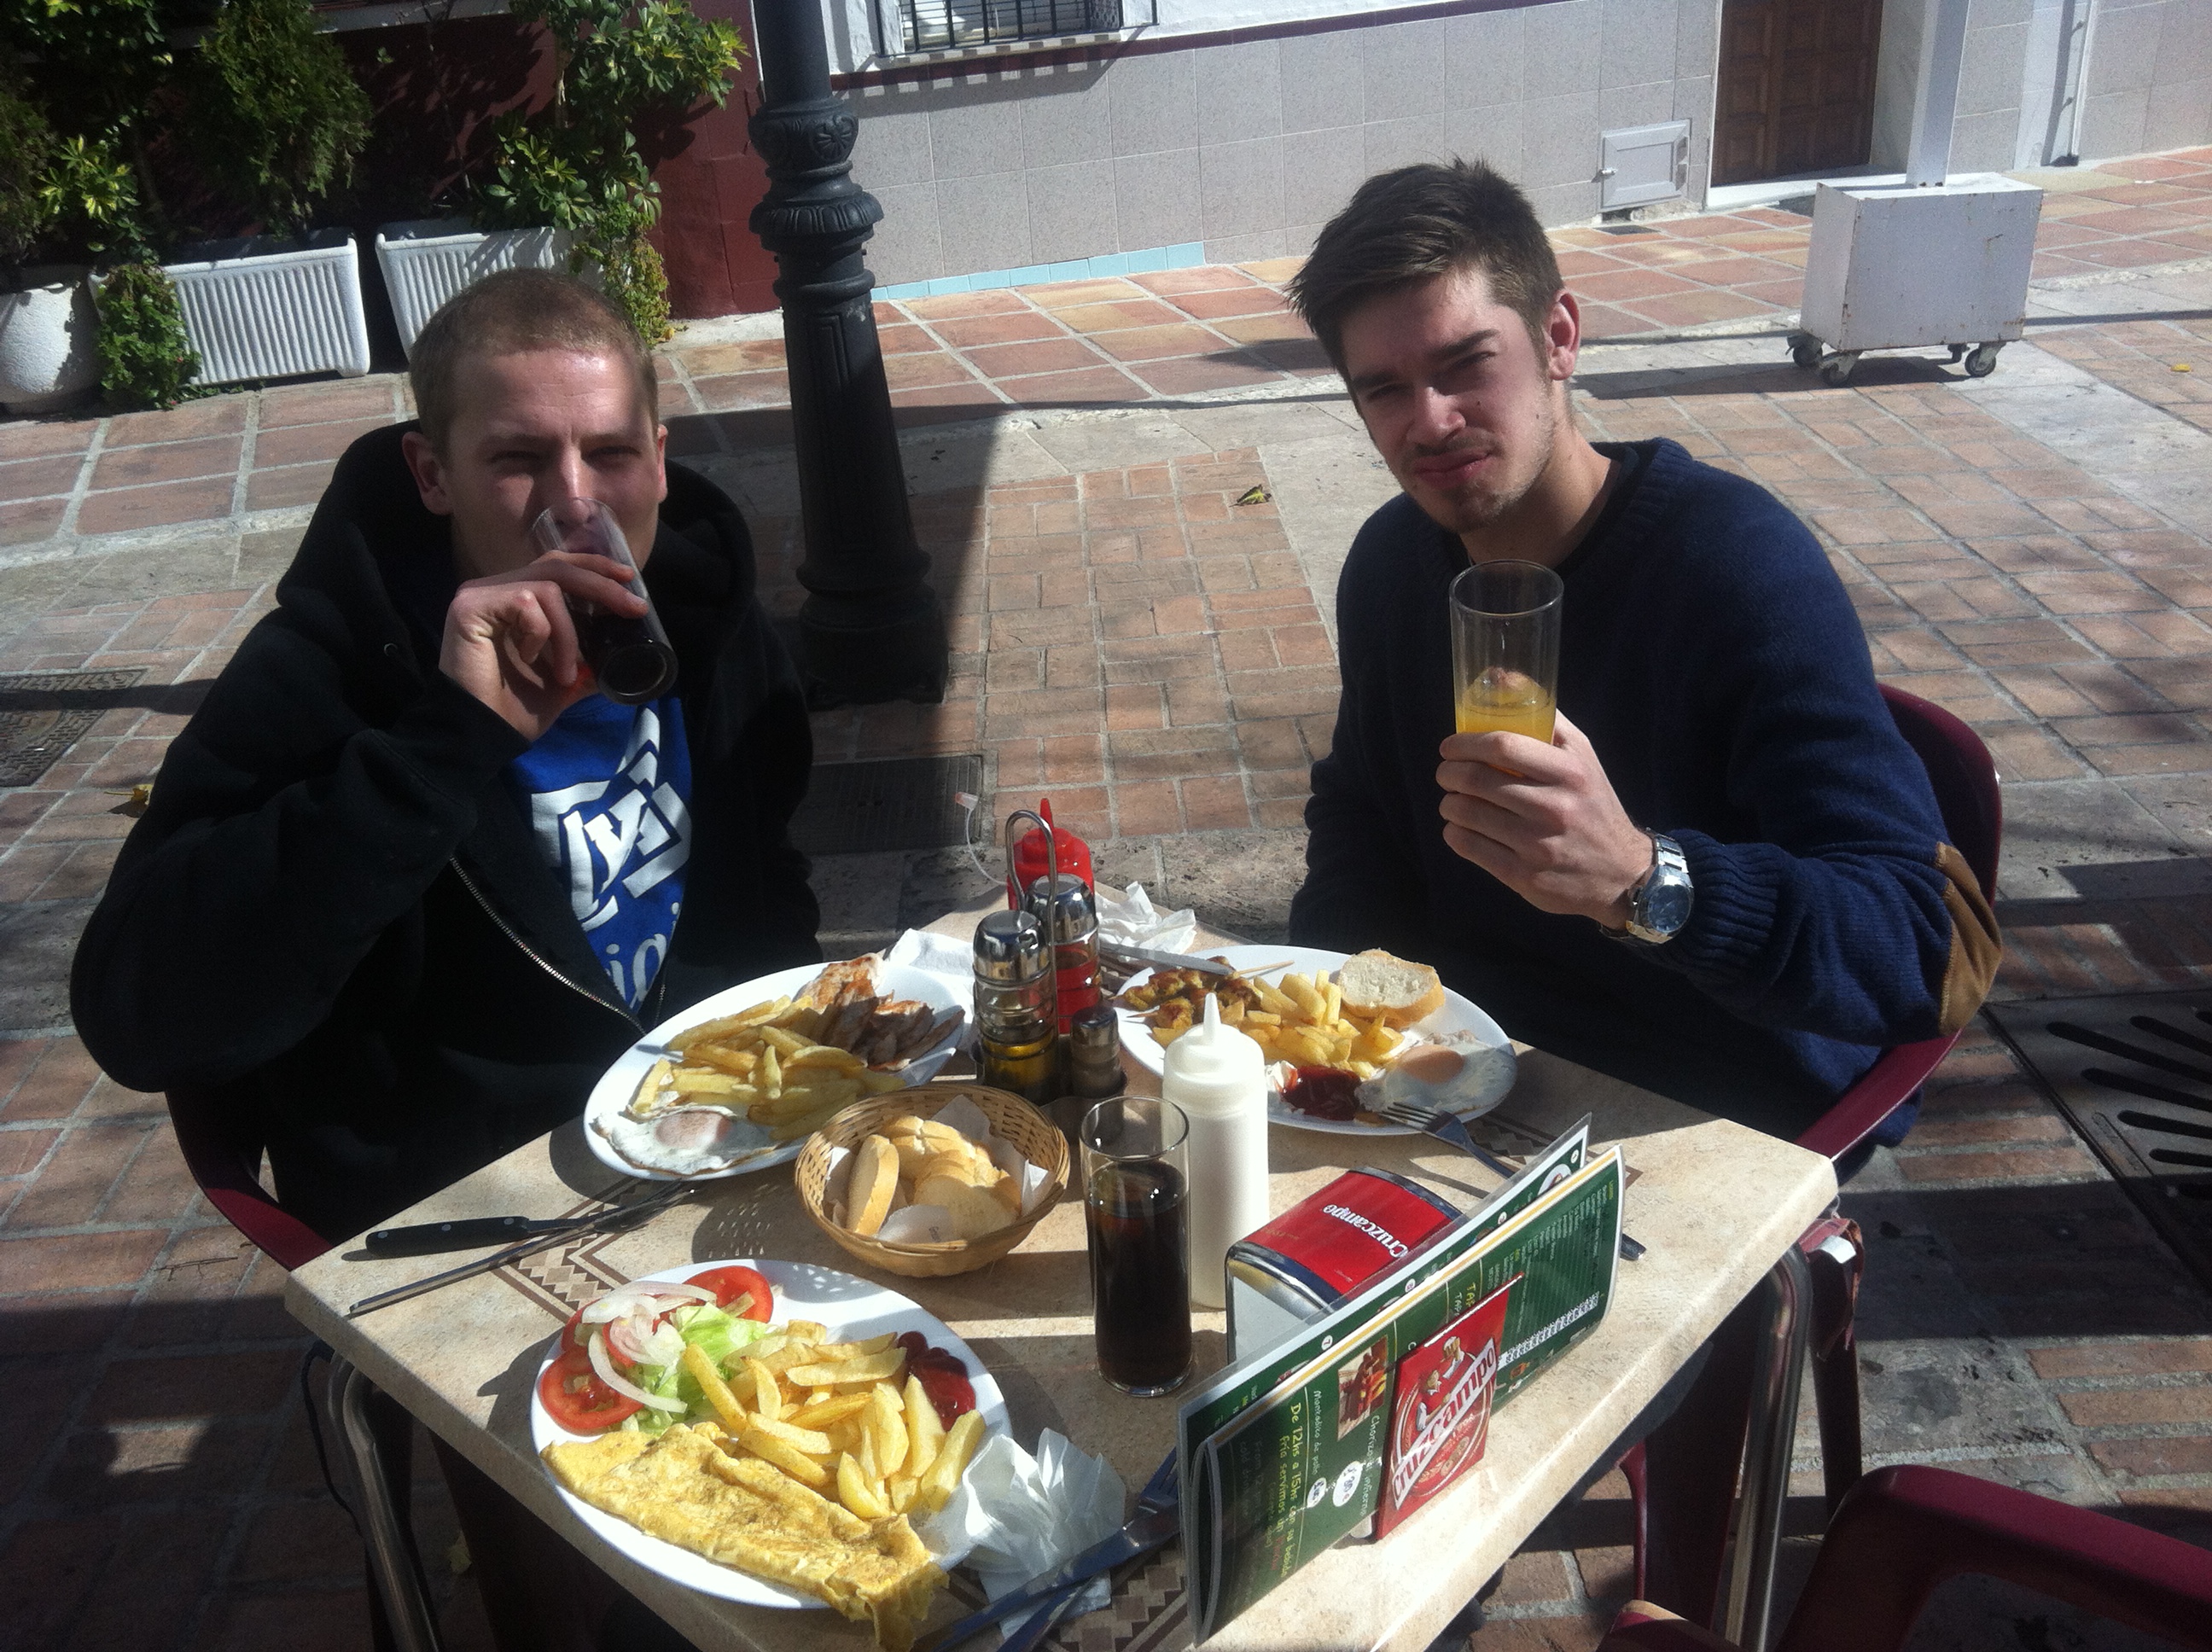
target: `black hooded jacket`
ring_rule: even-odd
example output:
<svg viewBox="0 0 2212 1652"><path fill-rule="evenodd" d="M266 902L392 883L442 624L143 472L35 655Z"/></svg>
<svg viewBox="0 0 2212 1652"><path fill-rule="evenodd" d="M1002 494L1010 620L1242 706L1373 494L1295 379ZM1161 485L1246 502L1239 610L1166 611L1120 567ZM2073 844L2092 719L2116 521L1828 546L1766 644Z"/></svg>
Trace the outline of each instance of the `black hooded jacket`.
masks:
<svg viewBox="0 0 2212 1652"><path fill-rule="evenodd" d="M633 1016L605 976L502 777L525 739L436 669L439 641L405 594L451 586L449 523L422 506L394 427L363 436L343 457L268 616L252 629L170 750L76 957L71 999L78 1030L101 1067L127 1086L218 1090L245 1140L265 1143L285 1206L333 1240L353 1234L576 1114L599 1072L650 1024L714 991L769 970L817 959L816 903L787 826L808 784L811 738L797 676L757 600L750 537L732 503L711 483L672 465L646 580L676 650L693 778L693 847L669 954L642 1010Z"/></svg>

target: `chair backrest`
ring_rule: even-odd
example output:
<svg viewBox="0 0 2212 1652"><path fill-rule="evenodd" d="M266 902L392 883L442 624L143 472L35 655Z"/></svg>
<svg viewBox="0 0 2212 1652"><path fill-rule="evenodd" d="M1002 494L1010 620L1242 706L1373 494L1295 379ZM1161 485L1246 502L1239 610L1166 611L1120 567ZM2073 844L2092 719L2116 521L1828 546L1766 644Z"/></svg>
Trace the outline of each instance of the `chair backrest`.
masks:
<svg viewBox="0 0 2212 1652"><path fill-rule="evenodd" d="M1949 840L1980 882L1986 898L1995 898L2002 830L2002 806L1997 774L1987 748L1972 729L1953 714L1922 698L1884 684L1881 689L1896 726L1927 771ZM1814 1124L1796 1139L1797 1145L1835 1159L1853 1148L1894 1108L1917 1092L1957 1041L1954 1034L1892 1048Z"/></svg>
<svg viewBox="0 0 2212 1652"><path fill-rule="evenodd" d="M166 1095L180 1153L198 1185L216 1210L278 1265L290 1271L330 1248L330 1242L285 1210L258 1181L262 1145L240 1131L238 1121L244 1109L222 1090L173 1090Z"/></svg>
<svg viewBox="0 0 2212 1652"><path fill-rule="evenodd" d="M2002 830L2002 803L1996 771L1986 746L1968 726L1948 710L1916 695L1885 684L1881 690L1899 733L1915 750L1927 772L1950 840L1980 880L1985 897L1994 902Z"/></svg>

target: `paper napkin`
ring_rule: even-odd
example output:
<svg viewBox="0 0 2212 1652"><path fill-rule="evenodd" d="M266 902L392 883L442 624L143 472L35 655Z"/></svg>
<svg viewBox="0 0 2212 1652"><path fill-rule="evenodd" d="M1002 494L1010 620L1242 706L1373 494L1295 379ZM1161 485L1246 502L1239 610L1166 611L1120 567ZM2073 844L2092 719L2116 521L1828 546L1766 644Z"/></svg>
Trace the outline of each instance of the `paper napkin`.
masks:
<svg viewBox="0 0 2212 1652"><path fill-rule="evenodd" d="M941 1555L968 1548L968 1559L991 1600L1004 1596L1112 1534L1122 1524L1126 1488L1119 1474L1103 1460L1082 1452L1055 1430L1045 1430L1032 1456L1006 1435L993 1435L978 1451L952 1499L919 1534L934 1553ZM1110 1600L1110 1577L1102 1574L1083 1587L1073 1611L1078 1614L1103 1608ZM1010 1637L1033 1614L1024 1613L1004 1621L1001 1633Z"/></svg>

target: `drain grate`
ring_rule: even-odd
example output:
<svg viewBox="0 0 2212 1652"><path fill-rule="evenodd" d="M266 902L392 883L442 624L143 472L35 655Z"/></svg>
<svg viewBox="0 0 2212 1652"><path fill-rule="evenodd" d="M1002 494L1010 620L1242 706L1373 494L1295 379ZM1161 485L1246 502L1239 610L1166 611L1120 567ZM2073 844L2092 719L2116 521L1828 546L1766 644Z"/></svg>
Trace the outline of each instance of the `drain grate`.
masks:
<svg viewBox="0 0 2212 1652"><path fill-rule="evenodd" d="M957 792L982 795L985 764L982 753L967 753L820 765L813 769L807 799L792 822L793 840L811 856L955 847L965 841L969 811L954 799Z"/></svg>
<svg viewBox="0 0 2212 1652"><path fill-rule="evenodd" d="M143 675L143 668L99 671L0 674L0 787L23 787L35 782L111 708L124 701L120 692L134 686Z"/></svg>
<svg viewBox="0 0 2212 1652"><path fill-rule="evenodd" d="M2201 1280L2212 1287L2212 993L2197 991L1990 1005L1987 1012L2125 1189Z"/></svg>

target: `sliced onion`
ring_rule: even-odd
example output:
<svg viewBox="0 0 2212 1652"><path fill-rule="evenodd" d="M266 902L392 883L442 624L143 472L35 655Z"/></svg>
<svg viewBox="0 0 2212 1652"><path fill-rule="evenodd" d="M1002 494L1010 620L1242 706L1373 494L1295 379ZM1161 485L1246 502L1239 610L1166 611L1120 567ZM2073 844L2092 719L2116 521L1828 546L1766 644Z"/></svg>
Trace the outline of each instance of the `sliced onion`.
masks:
<svg viewBox="0 0 2212 1652"><path fill-rule="evenodd" d="M611 1321L604 1328L610 1352L632 1366L649 1363L644 1356L638 1315L631 1315Z"/></svg>
<svg viewBox="0 0 2212 1652"><path fill-rule="evenodd" d="M641 1339L640 1347L643 1363L661 1366L673 1366L681 1359L685 1343L682 1334L672 1325L662 1323Z"/></svg>
<svg viewBox="0 0 2212 1652"><path fill-rule="evenodd" d="M695 1302L711 1303L716 1300L714 1291L686 1284L653 1282L621 1286L582 1309L581 1323L603 1324L623 1317L642 1306L656 1313L662 1310L652 1305L658 1299L671 1299L678 1303Z"/></svg>
<svg viewBox="0 0 2212 1652"><path fill-rule="evenodd" d="M687 1405L680 1400L653 1394L624 1379L617 1373L608 1355L603 1334L595 1329L587 1345L588 1357L595 1375L611 1390L650 1408L681 1413L688 1410Z"/></svg>

